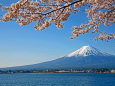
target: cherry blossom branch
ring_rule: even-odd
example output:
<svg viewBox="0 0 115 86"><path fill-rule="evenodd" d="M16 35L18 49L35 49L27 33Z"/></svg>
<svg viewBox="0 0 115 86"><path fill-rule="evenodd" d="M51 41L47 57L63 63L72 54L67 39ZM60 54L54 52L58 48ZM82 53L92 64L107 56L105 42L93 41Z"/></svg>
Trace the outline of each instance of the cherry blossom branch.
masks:
<svg viewBox="0 0 115 86"><path fill-rule="evenodd" d="M35 25L35 29L38 30L42 30L50 26L53 21L57 27L58 28L60 29L63 28L63 23L60 22L65 21L66 21L72 12L78 12L78 11L81 7L82 6L87 6L86 13L89 15L87 16L89 20L88 24L81 24L80 27L76 26L73 27L74 29L72 33L75 36L72 38L75 38L79 36L81 34L89 33L91 30L93 34L99 32L99 26L103 24L106 26L109 26L114 24L115 22L115 13L114 15L115 9L114 4L115 4L114 0L76 0L78 1L72 0L42 0L38 1L28 0L21 0L16 3L10 5L12 6L4 8L9 11L3 16L2 20L6 22L6 21L10 21L14 19L18 20L16 22L20 24L21 26L26 25L32 22L37 21L39 22ZM96 38L100 40L107 39L107 40L115 38L115 36L113 35L107 34L103 34L105 35L100 35L101 38ZM94 29L93 31L90 29ZM72 6L73 5L75 6Z"/></svg>
<svg viewBox="0 0 115 86"><path fill-rule="evenodd" d="M58 10L68 7L74 4L82 1L83 0L78 0L80 1L76 1L72 3L62 7L51 11L44 14L42 15L46 15Z"/></svg>

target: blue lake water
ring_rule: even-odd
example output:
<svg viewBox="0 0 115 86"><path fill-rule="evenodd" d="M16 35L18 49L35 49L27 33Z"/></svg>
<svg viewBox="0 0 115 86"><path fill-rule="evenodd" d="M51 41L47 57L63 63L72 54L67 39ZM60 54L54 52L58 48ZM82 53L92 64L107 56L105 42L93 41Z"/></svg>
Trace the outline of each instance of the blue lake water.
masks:
<svg viewBox="0 0 115 86"><path fill-rule="evenodd" d="M33 73L27 74L23 74L23 73L21 74L0 74L0 86L115 86L115 74L103 73L48 73L32 74Z"/></svg>

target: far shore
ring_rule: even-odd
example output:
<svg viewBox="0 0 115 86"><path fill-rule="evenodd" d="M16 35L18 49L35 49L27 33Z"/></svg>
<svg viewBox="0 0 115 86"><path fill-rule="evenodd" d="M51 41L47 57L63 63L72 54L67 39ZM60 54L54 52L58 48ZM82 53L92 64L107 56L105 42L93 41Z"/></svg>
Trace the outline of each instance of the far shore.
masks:
<svg viewBox="0 0 115 86"><path fill-rule="evenodd" d="M0 74L13 74L26 73L115 73L115 70L114 69L110 69L103 68L99 69L86 69L82 70L84 69L80 70L71 70L73 69L69 70L65 69L67 70L5 70L7 71L3 70L5 71L1 70L0 69Z"/></svg>

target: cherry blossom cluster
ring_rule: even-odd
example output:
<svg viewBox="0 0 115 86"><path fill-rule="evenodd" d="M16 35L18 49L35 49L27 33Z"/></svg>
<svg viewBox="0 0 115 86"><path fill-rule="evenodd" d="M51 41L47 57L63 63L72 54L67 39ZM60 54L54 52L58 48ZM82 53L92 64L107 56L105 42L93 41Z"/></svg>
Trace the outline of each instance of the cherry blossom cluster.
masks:
<svg viewBox="0 0 115 86"><path fill-rule="evenodd" d="M82 3L81 1L79 5L77 5L78 3L75 4L76 7L80 7L85 4L88 4L86 5L90 8L86 9L86 11L88 15L87 17L89 18L89 23L87 24L81 24L80 27L75 26L73 27L74 31L72 32L74 36L75 37L71 37L71 39L73 39L77 37L81 34L88 33L92 28L94 29L92 33L99 32L99 26L103 24L106 26L110 26L114 24L115 22L115 0L81 0L84 2ZM111 35L107 34L101 34L100 33L99 38L95 38L95 40L102 40L106 39L108 40L113 39L115 38L115 34Z"/></svg>
<svg viewBox="0 0 115 86"><path fill-rule="evenodd" d="M9 7L5 7L4 9L9 11L3 16L3 21L9 21L14 19L15 17L17 24L18 22L21 26L26 25L34 21L37 21L37 25L36 23L35 28L37 30L42 30L50 26L53 20L54 22L58 29L59 28L63 28L63 23L60 21L64 21L67 20L70 15L70 13L72 10L70 3L74 1L72 0L39 0L41 1L33 0L21 0L16 3L14 3Z"/></svg>
<svg viewBox="0 0 115 86"><path fill-rule="evenodd" d="M105 32L103 32L98 36L100 37L95 37L95 40L105 40L106 38L107 41L111 39L115 39L115 34L109 34Z"/></svg>
<svg viewBox="0 0 115 86"><path fill-rule="evenodd" d="M94 29L93 32L94 33L99 31L99 26L102 24L106 25L104 26L109 26L114 24L115 22L115 0L21 0L16 3L14 3L9 7L5 7L4 9L9 11L4 15L2 20L6 22L11 20L16 19L16 22L20 24L21 26L29 24L32 22L37 21L37 25L36 23L35 28L37 30L42 30L49 27L52 23L53 22L55 23L56 27L60 29L63 28L64 23L62 22L67 20L71 13L72 12L76 13L82 6L87 6L86 13L87 11L88 16L87 16L89 19L89 23L87 24L81 24L80 27L76 26L73 27L74 31L72 32L74 36L75 37L71 37L72 39L77 37L81 34L88 33L92 28ZM115 37L110 37L108 34L106 37L109 41L109 39L113 39ZM97 38L97 40L100 39L101 41L101 38ZM107 38L107 36L109 37L111 38ZM106 34L102 35L105 36L105 35ZM112 34L111 36L113 36Z"/></svg>

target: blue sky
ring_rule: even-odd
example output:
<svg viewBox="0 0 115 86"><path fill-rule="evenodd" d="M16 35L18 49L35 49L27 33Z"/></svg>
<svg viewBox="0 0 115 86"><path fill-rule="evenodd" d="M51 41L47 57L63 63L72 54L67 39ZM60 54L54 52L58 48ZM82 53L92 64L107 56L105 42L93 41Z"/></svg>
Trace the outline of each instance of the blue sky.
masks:
<svg viewBox="0 0 115 86"><path fill-rule="evenodd" d="M19 24L14 21L6 22L0 22L0 67L6 67L24 65L33 64L51 60L59 58L68 54L78 49L83 46L88 45L90 45L103 51L111 54L115 55L115 40L110 40L109 42L101 41L95 41L93 40L96 35L97 37L97 34L93 34L91 33L79 36L79 38L73 39L67 39L72 36L71 31L72 33L72 26L77 25L79 26L81 24L87 23L87 21L86 14L82 11L77 14L71 14L71 15L68 20L69 21L65 21L64 28L60 30L61 29L57 29L55 25L53 23L50 27L45 30L41 31L35 31L34 26L36 22L30 24L26 26L21 27ZM99 28L110 33L113 32L115 32L115 25L110 27L104 27L103 25Z"/></svg>

